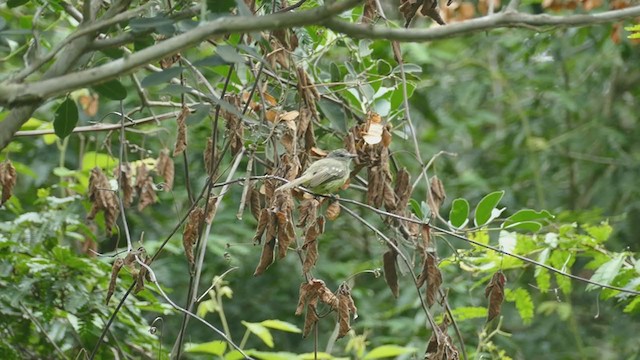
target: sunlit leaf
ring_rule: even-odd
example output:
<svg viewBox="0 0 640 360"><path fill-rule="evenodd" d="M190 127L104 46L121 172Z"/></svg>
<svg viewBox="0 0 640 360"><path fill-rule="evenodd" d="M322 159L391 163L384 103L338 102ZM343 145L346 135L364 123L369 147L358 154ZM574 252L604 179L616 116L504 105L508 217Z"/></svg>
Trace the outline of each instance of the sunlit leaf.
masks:
<svg viewBox="0 0 640 360"><path fill-rule="evenodd" d="M460 198L453 200L449 216L449 221L451 225L457 228L461 228L465 226L468 221L469 212L470 208L467 200Z"/></svg>
<svg viewBox="0 0 640 360"><path fill-rule="evenodd" d="M404 354L413 353L417 351L417 349L410 347L405 347L394 345L383 345L373 349L366 354L363 359L366 360L387 358L399 356Z"/></svg>
<svg viewBox="0 0 640 360"><path fill-rule="evenodd" d="M84 154L82 160L82 171L89 171L95 167L99 167L103 169L109 170L115 168L118 163L117 159L109 155L104 153L100 153L89 151Z"/></svg>
<svg viewBox="0 0 640 360"><path fill-rule="evenodd" d="M591 281L600 283L606 285L610 285L618 274L619 273L626 255L623 253L619 253L616 257L599 267L590 279ZM586 285L586 290L590 291L591 290L598 289L601 287L591 284Z"/></svg>
<svg viewBox="0 0 640 360"><path fill-rule="evenodd" d="M218 340L217 341L213 341L205 343L196 344L192 343L187 343L185 346L185 351L192 353L202 353L221 356L225 353L228 344L224 341Z"/></svg>
<svg viewBox="0 0 640 360"><path fill-rule="evenodd" d="M259 323L262 325L268 328L289 332L296 333L301 333L301 328L300 330L297 326L290 323L275 319L271 319L269 320L265 320Z"/></svg>
<svg viewBox="0 0 640 360"><path fill-rule="evenodd" d="M487 195L482 199L480 201L476 207L475 214L474 213L475 218L474 221L476 226L481 226L487 223L492 220L495 215L494 210L502 198L505 192L502 190L493 192Z"/></svg>
<svg viewBox="0 0 640 360"><path fill-rule="evenodd" d="M242 324L252 333L261 339L268 347L273 348L274 344L272 335L268 328L259 323L254 323L243 321L242 320Z"/></svg>

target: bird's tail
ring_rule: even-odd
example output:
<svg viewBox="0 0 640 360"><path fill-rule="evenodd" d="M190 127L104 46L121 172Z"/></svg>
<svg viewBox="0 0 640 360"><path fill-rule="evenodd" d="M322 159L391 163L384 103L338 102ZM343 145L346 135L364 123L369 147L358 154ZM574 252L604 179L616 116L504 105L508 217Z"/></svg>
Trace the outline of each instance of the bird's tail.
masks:
<svg viewBox="0 0 640 360"><path fill-rule="evenodd" d="M302 176L282 185L274 190L276 192L291 189L302 184L309 180L304 176Z"/></svg>

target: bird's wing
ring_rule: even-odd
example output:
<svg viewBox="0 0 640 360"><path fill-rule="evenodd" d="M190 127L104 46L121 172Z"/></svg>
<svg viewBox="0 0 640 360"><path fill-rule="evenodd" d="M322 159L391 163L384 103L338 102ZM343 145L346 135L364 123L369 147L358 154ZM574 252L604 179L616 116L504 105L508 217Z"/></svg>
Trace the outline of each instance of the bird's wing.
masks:
<svg viewBox="0 0 640 360"><path fill-rule="evenodd" d="M346 170L340 166L331 165L329 166L325 166L315 172L311 178L308 184L310 188L313 188L330 181L337 180L346 177Z"/></svg>

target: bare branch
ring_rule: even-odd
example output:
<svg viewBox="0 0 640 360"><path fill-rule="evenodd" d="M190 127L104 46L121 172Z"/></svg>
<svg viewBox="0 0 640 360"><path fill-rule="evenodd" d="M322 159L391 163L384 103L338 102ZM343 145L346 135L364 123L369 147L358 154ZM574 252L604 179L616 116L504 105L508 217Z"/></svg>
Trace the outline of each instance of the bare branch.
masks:
<svg viewBox="0 0 640 360"><path fill-rule="evenodd" d="M236 16L223 17L204 24L194 29L166 40L137 52L131 55L88 70L81 71L38 82L21 84L15 83L4 84L0 91L0 105L14 105L25 103L39 102L48 98L65 93L72 90L107 81L126 74L148 63L191 47L215 35L269 30L315 24L319 23L358 4L361 0L345 0L305 11L294 13L287 13L267 15L258 17Z"/></svg>
<svg viewBox="0 0 640 360"><path fill-rule="evenodd" d="M426 29L412 29L389 28L359 24L353 24L334 19L330 19L322 24L333 30L355 38L383 39L404 42L424 42L447 38L481 31L507 27L525 28L549 26L564 27L576 27L613 22L640 16L640 5L619 10L608 11L596 14L582 15L556 16L545 14L534 15L512 11L507 11L444 26L433 27Z"/></svg>

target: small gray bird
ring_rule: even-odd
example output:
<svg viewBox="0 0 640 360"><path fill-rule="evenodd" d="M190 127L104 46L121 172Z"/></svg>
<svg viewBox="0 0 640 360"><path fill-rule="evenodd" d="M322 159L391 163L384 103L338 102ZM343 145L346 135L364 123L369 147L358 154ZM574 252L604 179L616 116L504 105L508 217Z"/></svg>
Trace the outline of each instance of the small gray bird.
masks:
<svg viewBox="0 0 640 360"><path fill-rule="evenodd" d="M279 187L276 191L286 190L301 185L305 186L315 193L323 194L336 192L346 183L350 175L350 166L351 160L357 156L344 149L338 149L329 153L325 158L314 162L306 169L302 175L294 180Z"/></svg>

